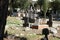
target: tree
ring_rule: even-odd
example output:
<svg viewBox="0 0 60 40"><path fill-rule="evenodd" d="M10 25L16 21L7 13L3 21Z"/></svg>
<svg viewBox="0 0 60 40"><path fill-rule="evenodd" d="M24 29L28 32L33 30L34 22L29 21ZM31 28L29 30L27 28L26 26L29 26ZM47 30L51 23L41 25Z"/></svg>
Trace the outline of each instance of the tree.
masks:
<svg viewBox="0 0 60 40"><path fill-rule="evenodd" d="M57 12L55 11L60 10L60 1L56 0L52 2L51 3L51 7L54 11L55 15L56 13Z"/></svg>
<svg viewBox="0 0 60 40"><path fill-rule="evenodd" d="M44 0L43 2L43 6L44 18L46 18L46 13L48 9L48 4L49 4L48 0Z"/></svg>
<svg viewBox="0 0 60 40"><path fill-rule="evenodd" d="M43 0L38 0L37 3L39 6L40 4L40 10L43 4Z"/></svg>
<svg viewBox="0 0 60 40"><path fill-rule="evenodd" d="M11 9L18 8L23 9L27 9L30 4L31 3L27 0L10 0L9 3L9 7L13 8Z"/></svg>
<svg viewBox="0 0 60 40"><path fill-rule="evenodd" d="M7 15L8 8L8 4L9 0L0 0L0 40L3 40L5 27L6 23Z"/></svg>
<svg viewBox="0 0 60 40"><path fill-rule="evenodd" d="M38 0L38 2L37 2L40 6L40 10L42 8L43 9L44 17L45 19L46 17L46 13L48 9L49 5L48 7L49 3L48 0Z"/></svg>
<svg viewBox="0 0 60 40"><path fill-rule="evenodd" d="M30 4L28 0L20 0L20 5L18 6L22 9L27 9L29 5Z"/></svg>
<svg viewBox="0 0 60 40"><path fill-rule="evenodd" d="M20 4L20 0L9 0L9 7L13 6L11 7L15 8L18 8Z"/></svg>

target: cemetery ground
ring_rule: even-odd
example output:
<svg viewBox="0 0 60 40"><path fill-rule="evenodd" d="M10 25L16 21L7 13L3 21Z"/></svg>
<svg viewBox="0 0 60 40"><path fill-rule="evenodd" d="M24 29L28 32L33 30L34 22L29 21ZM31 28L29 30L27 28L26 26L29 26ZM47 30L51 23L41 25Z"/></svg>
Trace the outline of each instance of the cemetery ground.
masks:
<svg viewBox="0 0 60 40"><path fill-rule="evenodd" d="M6 26L5 31L7 31L9 35L8 36L7 38L4 38L4 40L42 40L40 39L44 37L45 36L40 34L41 32L41 31L37 29L33 29L26 27L27 28L23 27L22 28L23 21L21 20L17 17L9 17L7 18L7 22ZM49 37L49 40L60 40L60 38L54 37L52 35L49 35L48 39Z"/></svg>

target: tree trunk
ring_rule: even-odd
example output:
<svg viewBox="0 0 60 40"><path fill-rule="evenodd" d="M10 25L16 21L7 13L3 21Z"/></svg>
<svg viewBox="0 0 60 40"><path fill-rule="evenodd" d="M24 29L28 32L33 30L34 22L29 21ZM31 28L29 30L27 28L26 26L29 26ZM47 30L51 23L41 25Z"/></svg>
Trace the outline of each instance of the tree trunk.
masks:
<svg viewBox="0 0 60 40"><path fill-rule="evenodd" d="M46 13L44 13L44 19L46 19Z"/></svg>
<svg viewBox="0 0 60 40"><path fill-rule="evenodd" d="M7 16L8 8L8 2L10 1L6 0L0 0L0 40L3 40L5 27L6 23Z"/></svg>

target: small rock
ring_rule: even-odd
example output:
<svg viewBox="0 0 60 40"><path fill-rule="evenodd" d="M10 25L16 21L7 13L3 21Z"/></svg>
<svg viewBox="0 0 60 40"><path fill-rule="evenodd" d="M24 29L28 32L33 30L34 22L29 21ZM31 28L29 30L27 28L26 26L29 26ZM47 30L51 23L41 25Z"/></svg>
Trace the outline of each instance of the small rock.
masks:
<svg viewBox="0 0 60 40"><path fill-rule="evenodd" d="M16 29L19 29L17 26Z"/></svg>
<svg viewBox="0 0 60 40"><path fill-rule="evenodd" d="M53 28L50 28L50 31L53 33L54 37L57 33L57 29Z"/></svg>
<svg viewBox="0 0 60 40"><path fill-rule="evenodd" d="M5 27L7 30L9 28L7 24Z"/></svg>
<svg viewBox="0 0 60 40"><path fill-rule="evenodd" d="M19 36L19 34L15 34L15 36Z"/></svg>
<svg viewBox="0 0 60 40"><path fill-rule="evenodd" d="M22 34L21 32L20 36L24 36L23 32Z"/></svg>
<svg viewBox="0 0 60 40"><path fill-rule="evenodd" d="M28 31L32 29L28 27L27 27L26 26L25 31Z"/></svg>

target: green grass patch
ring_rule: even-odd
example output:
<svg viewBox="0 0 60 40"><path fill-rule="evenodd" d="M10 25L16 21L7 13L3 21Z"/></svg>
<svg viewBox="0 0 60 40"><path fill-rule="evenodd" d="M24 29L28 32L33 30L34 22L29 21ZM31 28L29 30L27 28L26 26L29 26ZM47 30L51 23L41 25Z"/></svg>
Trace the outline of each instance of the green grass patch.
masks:
<svg viewBox="0 0 60 40"><path fill-rule="evenodd" d="M23 22L22 20L18 20L17 17L8 17L7 20L7 25L8 25L12 24L11 25L15 24L15 26L20 26L24 23Z"/></svg>

